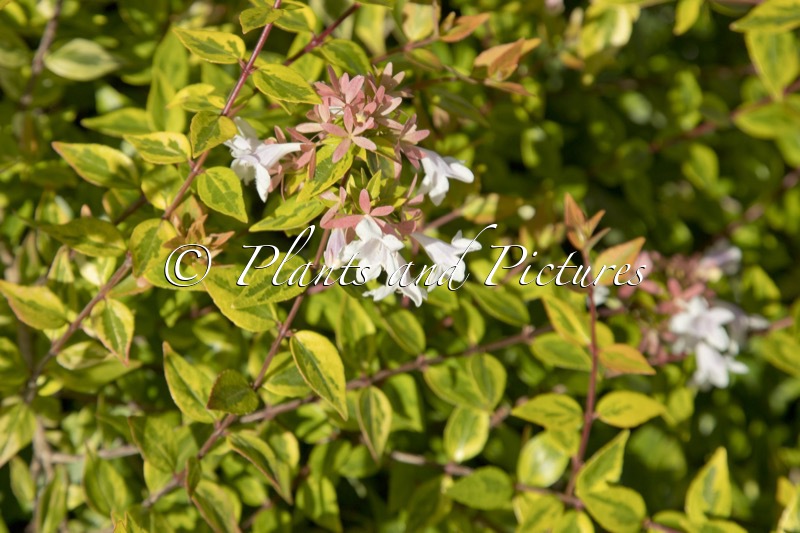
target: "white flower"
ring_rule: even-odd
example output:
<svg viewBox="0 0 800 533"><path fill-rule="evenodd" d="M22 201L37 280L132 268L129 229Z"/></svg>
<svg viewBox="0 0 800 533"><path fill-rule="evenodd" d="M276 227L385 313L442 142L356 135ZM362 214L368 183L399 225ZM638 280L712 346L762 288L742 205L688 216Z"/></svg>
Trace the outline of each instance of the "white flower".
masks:
<svg viewBox="0 0 800 533"><path fill-rule="evenodd" d="M464 281L466 272L466 266L462 259L465 254L469 252L480 250L482 246L475 240L470 240L462 237L461 230L454 237L450 244L438 239L426 236L420 233L411 233L412 237L422 246L426 253L441 270L437 269L436 272L440 277L446 272L452 269L448 277L458 282Z"/></svg>
<svg viewBox="0 0 800 533"><path fill-rule="evenodd" d="M701 387L711 385L722 388L727 387L729 380L729 373L747 373L747 367L733 358L738 351L738 346L732 342L724 326L734 321L735 315L730 309L723 307L709 307L708 303L703 297L695 297L685 304L685 309L671 318L669 330L677 335L677 339L673 346L675 352L694 351L698 368L692 380Z"/></svg>
<svg viewBox="0 0 800 533"><path fill-rule="evenodd" d="M363 272L366 280L376 279L384 269L390 275L399 268L399 254L395 253L404 247L403 242L393 235L384 233L372 217L365 216L355 227L355 231L358 238L346 246L342 252L342 258L349 259L358 253L359 263L359 270Z"/></svg>
<svg viewBox="0 0 800 533"><path fill-rule="evenodd" d="M341 258L348 259L358 254L359 261L358 266L364 280L374 280L385 270L390 277L405 264L399 252L405 245L395 236L384 233L372 217L366 215L358 224L355 229L358 239L353 241L344 248L341 254ZM376 301L382 300L397 291L409 297L419 306L427 295L425 291L416 286L412 281L407 268L401 279L392 285L386 285L364 293L364 296L371 296Z"/></svg>
<svg viewBox="0 0 800 533"><path fill-rule="evenodd" d="M419 194L427 194L435 205L440 205L449 189L449 183L448 178L453 178L463 182L470 183L474 180L474 176L471 170L464 166L462 162L452 157L443 157L433 151L420 148L421 152L425 155L420 159L425 174L422 180Z"/></svg>
<svg viewBox="0 0 800 533"><path fill-rule="evenodd" d="M738 271L742 257L742 252L738 247L730 245L728 241L724 240L719 242L710 248L700 261L699 268L701 275L706 279L710 281L717 281L721 278L723 274L728 275L734 274Z"/></svg>
<svg viewBox="0 0 800 533"><path fill-rule="evenodd" d="M234 159L231 164L231 168L243 182L246 186L255 178L257 192L262 201L266 202L271 182L271 177L268 170L279 162L281 158L290 153L300 151L302 143L285 143L265 144L257 138L255 131L246 121L238 117L235 119L238 130L238 134L223 144L231 149L231 155Z"/></svg>
<svg viewBox="0 0 800 533"><path fill-rule="evenodd" d="M699 343L696 349L696 358L697 368L693 378L693 382L702 387L707 387L710 385L719 388L726 388L729 383L729 373L740 374L747 373L748 369L744 364L736 360L731 355L724 355L710 346L704 343Z"/></svg>
<svg viewBox="0 0 800 533"><path fill-rule="evenodd" d="M345 232L342 228L336 228L331 231L323 256L325 263L329 268L334 269L340 268L345 263L342 259L343 251L346 245Z"/></svg>
<svg viewBox="0 0 800 533"><path fill-rule="evenodd" d="M421 305L423 300L427 298L427 292L416 285L411 278L408 270L405 270L401 280L393 285L384 285L376 289L364 293L364 296L371 296L374 301L379 301L387 297L394 292L398 292L408 297L414 302L417 307ZM398 258L402 259L397 253Z"/></svg>

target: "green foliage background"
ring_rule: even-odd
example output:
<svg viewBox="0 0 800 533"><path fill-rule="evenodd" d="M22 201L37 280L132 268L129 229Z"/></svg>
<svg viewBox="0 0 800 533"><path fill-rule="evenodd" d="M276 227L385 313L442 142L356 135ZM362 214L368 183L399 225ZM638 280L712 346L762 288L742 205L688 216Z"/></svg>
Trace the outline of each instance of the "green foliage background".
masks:
<svg viewBox="0 0 800 533"><path fill-rule="evenodd" d="M254 190L210 171L186 182L199 155L207 168L229 167L227 124L218 116L272 13L268 3L168 0L0 0L0 258L3 277L0 311L0 531L159 531L310 530L384 531L800 531L800 331L791 317L798 290L800 230L800 98L797 0L565 1L365 2L355 9L346 1L285 2L256 67L297 57L290 67L308 83L326 79L325 66L356 75L391 60L411 95L403 105L432 133L423 145L464 160L477 176L473 184L454 184L443 206L423 205L426 221L459 213L441 229L447 235L499 224L468 264L474 280L457 293L440 289L420 308L371 301L342 286L310 295L293 315L299 292L264 289L246 301L260 310L247 317L233 310L241 295L214 278L193 290L174 290L161 279L168 244L203 241L222 250L218 259L239 271L250 255L240 245L276 244L285 251L300 228L318 219L326 203L308 217L289 202L290 223L276 221L280 192L263 205ZM574 471L591 367L566 361L569 349L588 362L590 352L615 343L638 349L642 327L662 320L648 296L615 302L598 327L586 311L584 292L510 284L494 291L479 285L497 255L488 245L518 243L540 253L535 265L562 261L571 250L563 219L565 194L571 194L590 215L605 209L603 249L644 236L646 250L691 256L725 237L744 252L741 271L712 284L719 297L774 322L738 356L750 369L725 389L698 391L689 383L695 364L692 356L667 364L652 359L634 373L601 371L598 399L614 397L633 413L615 419L602 409ZM303 121L315 95L265 90L254 75L232 107L263 135ZM221 41L192 47L177 28L226 32ZM552 327L553 358L531 348ZM587 339L595 325L606 335L599 347ZM150 132L163 132L150 148L136 142ZM355 171L348 179L356 192L367 182ZM209 190L225 182L233 197ZM284 340L287 315L295 334Z"/></svg>

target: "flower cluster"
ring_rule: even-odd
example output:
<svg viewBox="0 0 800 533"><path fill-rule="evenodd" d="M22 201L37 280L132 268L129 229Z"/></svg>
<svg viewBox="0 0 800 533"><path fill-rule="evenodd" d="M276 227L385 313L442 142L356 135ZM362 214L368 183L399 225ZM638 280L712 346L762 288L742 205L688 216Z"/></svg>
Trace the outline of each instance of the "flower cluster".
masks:
<svg viewBox="0 0 800 533"><path fill-rule="evenodd" d="M735 359L750 332L768 327L769 323L761 317L748 315L736 305L718 299L708 284L719 280L723 274L732 275L738 270L742 251L726 242L721 242L704 255L691 257L677 256L665 258L654 252L643 253L637 261L667 275L666 290L650 279L636 287L627 287L620 291L620 297L630 297L633 291L642 290L662 299L655 309L659 314L666 315L666 319L655 327L648 327L644 332L642 348L658 360L668 360L674 355L695 354L696 370L692 381L700 388L714 387L725 388L730 384L730 374L742 374L747 372L747 366Z"/></svg>
<svg viewBox="0 0 800 533"><path fill-rule="evenodd" d="M332 230L324 257L327 266L337 268L356 254L359 267L369 267L368 281L377 279L384 271L389 277L407 264L400 253L407 238L419 244L434 262L437 275L461 282L466 276L463 254L481 248L458 234L451 244L420 233L417 228L420 212L415 206L426 196L436 205L440 205L448 192L450 178L471 184L475 176L461 161L418 146L429 134L428 130L418 130L416 115L407 116L400 107L406 94L398 88L404 77L404 72L394 74L391 62L377 74L338 77L329 67L330 83L316 82L314 87L321 101L307 113L307 121L287 130L293 142L288 142L280 130L276 129L275 139L260 141L255 130L241 118L236 118L238 134L225 143L234 158L231 167L246 185L254 181L259 197L266 202L269 193L279 187L286 172L296 172L308 166L311 175L316 167L316 147L323 144L336 146L331 158L334 163L343 159L354 147L391 160L395 178L399 180L406 160L414 173L399 211L388 205L372 207L372 200L366 190L361 190L357 202L349 202L345 187L340 187L338 196L329 190L320 196L331 204L321 221L323 227ZM420 287L407 267L398 280L387 279L387 284L364 294L378 301L397 291L419 306L431 289ZM415 176L421 170L421 179Z"/></svg>

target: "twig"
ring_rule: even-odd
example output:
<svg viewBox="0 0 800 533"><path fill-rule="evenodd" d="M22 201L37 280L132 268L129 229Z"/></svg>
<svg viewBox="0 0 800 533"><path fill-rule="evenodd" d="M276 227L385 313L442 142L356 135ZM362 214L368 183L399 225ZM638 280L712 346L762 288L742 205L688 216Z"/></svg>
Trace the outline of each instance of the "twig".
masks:
<svg viewBox="0 0 800 533"><path fill-rule="evenodd" d="M100 450L96 454L99 458L107 460L131 456L138 455L139 451L137 447L132 445L124 445L116 448ZM86 455L81 454L71 454L56 452L52 452L50 458L51 462L55 464L68 464L83 461Z"/></svg>
<svg viewBox="0 0 800 533"><path fill-rule="evenodd" d="M397 375L423 370L430 366L439 364L450 358L467 357L480 353L493 351L524 342L528 342L537 336L551 330L548 328L543 328L534 332L533 328L529 326L524 328L521 333L485 345L472 347L458 354L440 356L431 358L421 354L414 360L392 369L383 369L370 376L361 377L349 381L346 386L348 390L355 390L365 388L379 383ZM268 407L260 411L245 416L240 419L243 424L262 420L270 420L281 414L293 411L304 405L310 404L319 401L318 397L314 395Z"/></svg>
<svg viewBox="0 0 800 533"><path fill-rule="evenodd" d="M254 70L255 63L269 36L275 23L269 23L264 28L255 46L247 64L243 68L235 86L231 92L222 111L219 116L229 117L236 99L243 88L247 80ZM183 200L184 196L197 176L201 173L203 165L209 154L209 150L205 150L197 159L190 163L191 167L191 171L177 193L173 201L167 208L162 217L163 220L168 220ZM274 9L279 9L283 0L275 0L273 4Z"/></svg>
<svg viewBox="0 0 800 533"><path fill-rule="evenodd" d="M590 285L588 293L590 312L590 332L591 336L590 347L592 366L587 394L583 425L578 453L572 459L572 470L565 494L569 496L573 494L578 473L583 463L594 417L594 410L597 391L597 376L599 368L599 356L597 336L597 310L593 285ZM585 265L590 265L588 250L583 250L583 261Z"/></svg>
<svg viewBox="0 0 800 533"><path fill-rule="evenodd" d="M313 37L309 43L305 47L295 54L285 60L283 64L289 66L305 54L310 52L323 43L326 38L345 20L354 13L362 6L358 3L355 3L338 18L320 34Z"/></svg>
<svg viewBox="0 0 800 533"><path fill-rule="evenodd" d="M52 344L47 354L42 358L34 369L26 386L26 390L24 396L26 402L29 403L34 399L37 388L37 382L47 363L57 355L66 343L79 328L84 319L88 317L95 305L105 298L112 289L127 275L131 268L132 264L132 257L129 251L126 256L122 264L109 280L83 309L69 325L66 331L57 339Z"/></svg>
<svg viewBox="0 0 800 533"><path fill-rule="evenodd" d="M715 122L708 121L702 123L690 130L677 136L660 141L655 141L650 144L649 149L651 153L656 153L664 149L684 141L693 139L716 131L719 125ZM730 113L728 118L731 122L742 112L760 108L765 106L773 102L772 97L765 97L750 105L738 108ZM800 78L799 78L784 90L784 94L787 95L800 90Z"/></svg>
<svg viewBox="0 0 800 533"><path fill-rule="evenodd" d="M374 64L379 63L387 59L393 55L401 53L406 53L433 43L438 41L438 36L434 35L419 41L410 41L402 45L388 51L384 54L379 55L372 58L371 61Z"/></svg>
<svg viewBox="0 0 800 533"><path fill-rule="evenodd" d="M39 77L44 69L44 58L47 52L54 41L59 22L59 18L62 10L63 0L56 0L53 9L53 15L47 23L36 51L32 63L30 76L24 92L20 99L20 105L23 110L28 108L32 104L35 87Z"/></svg>

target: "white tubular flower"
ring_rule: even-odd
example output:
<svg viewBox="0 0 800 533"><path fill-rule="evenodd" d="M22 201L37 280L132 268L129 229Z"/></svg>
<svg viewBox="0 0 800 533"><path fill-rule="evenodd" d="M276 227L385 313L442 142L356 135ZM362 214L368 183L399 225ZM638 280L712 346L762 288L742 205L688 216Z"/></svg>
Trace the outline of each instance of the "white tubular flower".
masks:
<svg viewBox="0 0 800 533"><path fill-rule="evenodd" d="M349 259L358 253L359 263L359 270L365 269L365 280L376 279L384 269L390 275L398 269L400 265L398 261L399 254L395 253L404 247L403 243L395 236L384 233L372 217L366 216L355 226L355 231L358 238L346 246L342 253L342 259Z"/></svg>
<svg viewBox="0 0 800 533"><path fill-rule="evenodd" d="M336 228L331 231L323 256L325 263L329 268L334 269L340 268L344 263L342 260L343 251L346 245L345 232L342 228Z"/></svg>
<svg viewBox="0 0 800 533"><path fill-rule="evenodd" d="M731 275L736 273L739 269L742 257L742 251L737 247L730 244L727 240L723 240L712 247L708 251L700 260L699 269L702 276L710 281L717 281L724 275Z"/></svg>
<svg viewBox="0 0 800 533"><path fill-rule="evenodd" d="M418 148L424 155L420 160L425 174L422 180L419 194L427 194L435 205L440 205L449 189L449 177L466 183L470 183L475 179L471 170L464 166L462 162L452 157L442 157L434 151Z"/></svg>
<svg viewBox="0 0 800 533"><path fill-rule="evenodd" d="M285 143L265 144L256 137L255 130L245 121L237 116L235 120L239 131L237 135L223 144L231 149L231 155L234 159L231 164L231 168L243 182L246 186L255 179L257 192L262 201L266 202L271 182L271 177L268 170L279 162L281 158L290 153L300 151L302 143Z"/></svg>
<svg viewBox="0 0 800 533"><path fill-rule="evenodd" d="M747 373L747 367L733 358L738 351L738 347L731 340L724 326L734 321L735 315L731 310L723 307L709 307L708 303L703 297L695 297L687 303L684 311L672 317L669 330L678 336L673 346L674 351L695 351L697 368L693 381L701 387L713 386L721 388L727 387L729 383L729 373Z"/></svg>
<svg viewBox="0 0 800 533"><path fill-rule="evenodd" d="M744 364L736 360L731 355L724 355L710 346L704 343L697 344L696 354L697 369L692 379L694 383L703 388L711 386L719 388L726 388L729 384L730 379L728 374L742 374L747 373L748 369Z"/></svg>
<svg viewBox="0 0 800 533"><path fill-rule="evenodd" d="M467 239L462 237L461 230L454 236L450 245L438 239L426 236L420 233L411 233L412 237L422 246L426 253L437 267L444 269L441 271L436 271L440 278L446 271L450 278L458 282L464 281L466 273L466 266L462 259L465 254L469 252L480 250L482 246L476 241Z"/></svg>
<svg viewBox="0 0 800 533"><path fill-rule="evenodd" d="M387 297L394 292L397 292L408 297L414 302L417 307L421 306L423 300L427 299L427 291L420 288L412 279L407 269L403 274L401 280L393 285L385 285L373 290L365 292L363 296L372 297L374 301L379 301ZM395 252L397 264L401 262L402 258L399 253Z"/></svg>

